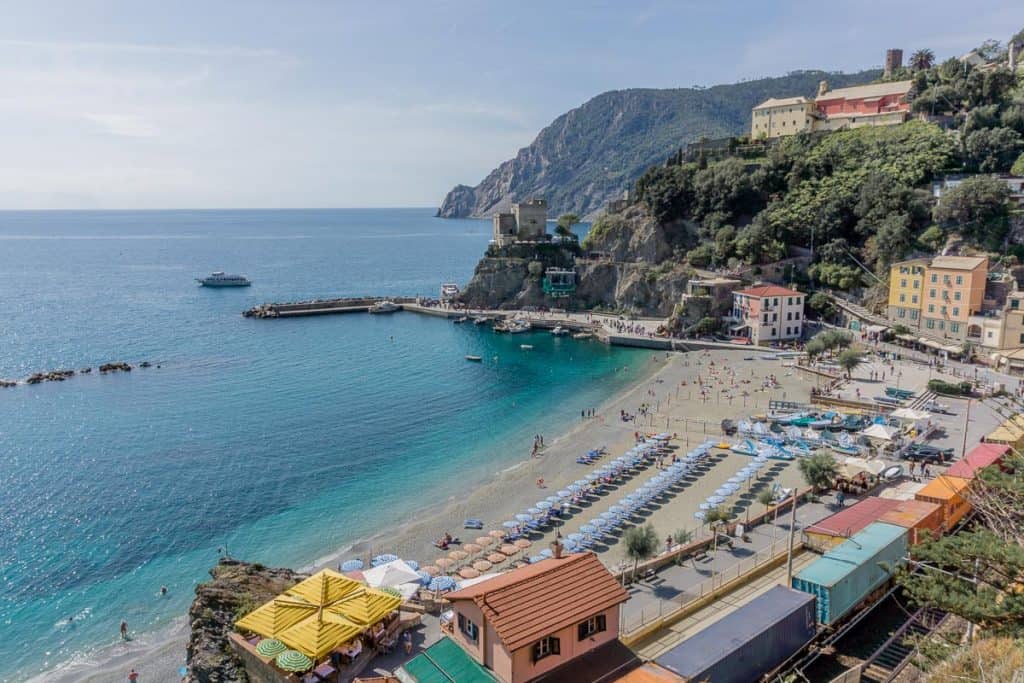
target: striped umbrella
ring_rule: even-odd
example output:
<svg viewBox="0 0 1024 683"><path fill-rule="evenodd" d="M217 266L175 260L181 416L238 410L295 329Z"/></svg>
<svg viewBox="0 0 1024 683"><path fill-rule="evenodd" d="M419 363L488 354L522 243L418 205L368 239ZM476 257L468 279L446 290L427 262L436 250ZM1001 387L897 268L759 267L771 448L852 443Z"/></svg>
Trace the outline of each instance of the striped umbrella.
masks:
<svg viewBox="0 0 1024 683"><path fill-rule="evenodd" d="M713 495L707 498L707 502L713 505L718 505L724 502L725 498L719 495Z"/></svg>
<svg viewBox="0 0 1024 683"><path fill-rule="evenodd" d="M422 569L421 570L417 570L417 574L420 578L420 583L425 586L429 584L436 574L432 574Z"/></svg>
<svg viewBox="0 0 1024 683"><path fill-rule="evenodd" d="M256 647L257 652L263 656L272 658L282 653L288 649L281 641L270 638L260 640Z"/></svg>
<svg viewBox="0 0 1024 683"><path fill-rule="evenodd" d="M295 650L287 650L276 657L276 662L277 666L286 671L295 672L301 672L310 669L313 665L313 661L305 655Z"/></svg>
<svg viewBox="0 0 1024 683"><path fill-rule="evenodd" d="M524 549L529 548L532 544L532 542L526 539L518 539L512 543L516 548Z"/></svg>
<svg viewBox="0 0 1024 683"><path fill-rule="evenodd" d="M561 503L561 498L557 495L551 495L553 496L548 496L545 500L548 502L552 503L553 506Z"/></svg>
<svg viewBox="0 0 1024 683"><path fill-rule="evenodd" d="M442 573L441 569L435 565L427 565L429 566L422 567L419 571L432 576L437 576Z"/></svg>
<svg viewBox="0 0 1024 683"><path fill-rule="evenodd" d="M693 514L694 518L695 518L702 521L706 519L706 513L703 511L698 511Z"/></svg>
<svg viewBox="0 0 1024 683"><path fill-rule="evenodd" d="M485 572L491 569L494 565L490 561L481 559L474 562L472 566L476 570L481 572Z"/></svg>
<svg viewBox="0 0 1024 683"><path fill-rule="evenodd" d="M557 492L557 495L561 498L569 498L572 496L572 492L570 490L566 489L562 489Z"/></svg>
<svg viewBox="0 0 1024 683"><path fill-rule="evenodd" d="M417 561L413 560L404 560L404 561L409 567L415 571L417 571L420 567L419 563Z"/></svg>
<svg viewBox="0 0 1024 683"><path fill-rule="evenodd" d="M441 576L433 579L428 586L428 589L434 591L447 591L453 589L457 584L456 580L447 576Z"/></svg>
<svg viewBox="0 0 1024 683"><path fill-rule="evenodd" d="M533 515L525 513L519 513L514 516L515 520L520 523L528 522L533 520Z"/></svg>
<svg viewBox="0 0 1024 683"><path fill-rule="evenodd" d="M358 559L351 559L344 562L340 565L340 572L347 572L359 570L363 569L364 565L363 561Z"/></svg>
<svg viewBox="0 0 1024 683"><path fill-rule="evenodd" d="M537 517L542 515L544 511L539 507L531 507L526 510L526 513L532 517L530 518ZM541 501L546 504L548 501ZM550 505L547 506L550 507Z"/></svg>
<svg viewBox="0 0 1024 683"><path fill-rule="evenodd" d="M382 554L375 557L371 559L371 564L375 567L392 562L399 559L396 555L392 554Z"/></svg>
<svg viewBox="0 0 1024 683"><path fill-rule="evenodd" d="M494 564L498 564L504 562L507 558L506 556L500 553L495 552L488 555L486 559Z"/></svg>
<svg viewBox="0 0 1024 683"><path fill-rule="evenodd" d="M591 525L587 524L580 527L580 531L584 534L588 535L592 535L597 532L597 528Z"/></svg>
<svg viewBox="0 0 1024 683"><path fill-rule="evenodd" d="M577 543L584 540L584 535L580 533L570 533L566 538L574 543Z"/></svg>
<svg viewBox="0 0 1024 683"><path fill-rule="evenodd" d="M547 510L553 507L553 503L547 500L538 501L535 505L535 508L542 511Z"/></svg>
<svg viewBox="0 0 1024 683"><path fill-rule="evenodd" d="M494 544L495 540L490 536L483 536L477 537L474 541L474 543L483 547L488 547L493 544Z"/></svg>
<svg viewBox="0 0 1024 683"><path fill-rule="evenodd" d="M481 575L479 571L471 567L464 567L458 571L460 577L466 579L470 579L477 578Z"/></svg>

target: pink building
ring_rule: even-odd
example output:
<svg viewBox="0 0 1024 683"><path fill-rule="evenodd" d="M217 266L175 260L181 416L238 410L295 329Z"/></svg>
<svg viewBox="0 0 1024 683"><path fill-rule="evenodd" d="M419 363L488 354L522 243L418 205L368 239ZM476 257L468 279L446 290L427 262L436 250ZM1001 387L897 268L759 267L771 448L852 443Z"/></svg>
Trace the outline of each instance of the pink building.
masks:
<svg viewBox="0 0 1024 683"><path fill-rule="evenodd" d="M732 324L730 330L732 336L749 339L752 344L766 344L777 341L799 339L802 333L804 302L804 294L800 292L776 285L769 285L734 291L733 296Z"/></svg>
<svg viewBox="0 0 1024 683"><path fill-rule="evenodd" d="M619 605L628 599L628 594L597 558L591 552L547 559L449 594L454 613L452 639L472 657L505 683L526 683L560 668L601 647L617 641L619 630Z"/></svg>
<svg viewBox="0 0 1024 683"><path fill-rule="evenodd" d="M882 125L904 122L910 110L910 97L913 85L913 81L896 81L856 86L829 91L823 88L815 100L816 113L822 120L820 125L814 126L816 130L827 130L846 127L857 127L865 125Z"/></svg>

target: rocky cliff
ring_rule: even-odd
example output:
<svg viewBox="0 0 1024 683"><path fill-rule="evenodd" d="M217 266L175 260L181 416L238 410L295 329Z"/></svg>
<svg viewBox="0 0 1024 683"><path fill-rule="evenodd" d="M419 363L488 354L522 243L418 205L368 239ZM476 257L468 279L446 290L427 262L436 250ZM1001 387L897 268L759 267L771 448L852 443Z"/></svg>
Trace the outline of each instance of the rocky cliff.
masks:
<svg viewBox="0 0 1024 683"><path fill-rule="evenodd" d="M222 683L243 682L248 680L243 665L230 648L227 637L237 619L299 582L306 576L285 568L269 568L232 559L222 559L210 572L212 580L196 587L196 596L189 611L191 632L187 648L188 683Z"/></svg>
<svg viewBox="0 0 1024 683"><path fill-rule="evenodd" d="M836 88L869 81L878 76L877 70L850 74L803 71L784 76L704 88L660 89L635 89L605 92L554 120L529 146L521 149L515 157L501 164L476 186L459 185L446 195L437 214L442 217L488 216L495 211L507 209L513 202L536 196L548 199L552 217L570 211L582 216L592 216L611 199L621 197L647 167L663 161L674 149L704 137L711 139L749 132L751 107L770 97L813 95L823 78Z"/></svg>
<svg viewBox="0 0 1024 683"><path fill-rule="evenodd" d="M492 247L478 264L473 277L462 293L462 301L472 307L518 309L527 306L565 307L572 309L598 308L642 315L671 315L693 271L681 264L681 254L696 241L692 226L682 222L666 225L657 224L641 207L630 207L624 214L604 217L596 224L580 249L550 245L517 245L499 250ZM542 287L543 274L547 267L575 267L577 286L575 294L568 299L554 300L546 296Z"/></svg>

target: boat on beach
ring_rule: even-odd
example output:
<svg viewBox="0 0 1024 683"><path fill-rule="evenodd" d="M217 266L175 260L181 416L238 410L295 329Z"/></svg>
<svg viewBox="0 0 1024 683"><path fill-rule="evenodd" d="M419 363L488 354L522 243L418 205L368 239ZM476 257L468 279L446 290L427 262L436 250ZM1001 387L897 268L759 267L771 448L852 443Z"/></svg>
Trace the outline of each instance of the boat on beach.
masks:
<svg viewBox="0 0 1024 683"><path fill-rule="evenodd" d="M393 313L401 309L397 304L390 301L381 301L374 304L370 307L368 312L372 314L384 314Z"/></svg>

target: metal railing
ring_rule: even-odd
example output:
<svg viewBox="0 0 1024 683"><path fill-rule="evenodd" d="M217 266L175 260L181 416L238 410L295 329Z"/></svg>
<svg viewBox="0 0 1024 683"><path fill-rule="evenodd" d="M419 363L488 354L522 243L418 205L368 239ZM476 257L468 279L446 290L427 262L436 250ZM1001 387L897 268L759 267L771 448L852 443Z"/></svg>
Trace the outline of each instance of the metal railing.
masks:
<svg viewBox="0 0 1024 683"><path fill-rule="evenodd" d="M641 608L639 614L624 612L620 622L620 631L627 636L652 623L667 618L720 589L726 584L752 572L767 563L785 555L788 551L788 537L783 534L767 547L712 575L694 586L687 587L680 595L670 599L658 599L657 603ZM696 566L698 555L677 561L680 566ZM794 553L802 545L798 539L794 545ZM710 550L707 555L713 557ZM641 596L633 596L635 600ZM641 581L638 585L645 585Z"/></svg>

